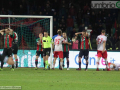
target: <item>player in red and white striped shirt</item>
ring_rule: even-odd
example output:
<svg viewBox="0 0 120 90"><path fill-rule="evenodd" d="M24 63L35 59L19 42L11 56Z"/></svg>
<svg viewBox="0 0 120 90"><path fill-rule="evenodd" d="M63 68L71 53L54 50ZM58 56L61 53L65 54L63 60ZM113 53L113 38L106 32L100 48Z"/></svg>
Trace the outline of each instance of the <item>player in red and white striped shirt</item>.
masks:
<svg viewBox="0 0 120 90"><path fill-rule="evenodd" d="M107 37L105 35L105 30L102 30L101 35L97 36L96 40L97 46L97 54L98 58L97 63L97 67L96 71L99 71L98 65L99 67L99 61L101 57L105 59L105 62L107 71L109 71L108 67L107 56L106 45Z"/></svg>
<svg viewBox="0 0 120 90"><path fill-rule="evenodd" d="M63 68L62 64L63 66L63 50L62 45L64 38L60 35L62 35L62 31L58 31L58 35L59 36L55 37L54 42L55 45L54 56L53 69L55 68L56 59L59 57L60 59L60 65L61 69L60 67L61 71Z"/></svg>

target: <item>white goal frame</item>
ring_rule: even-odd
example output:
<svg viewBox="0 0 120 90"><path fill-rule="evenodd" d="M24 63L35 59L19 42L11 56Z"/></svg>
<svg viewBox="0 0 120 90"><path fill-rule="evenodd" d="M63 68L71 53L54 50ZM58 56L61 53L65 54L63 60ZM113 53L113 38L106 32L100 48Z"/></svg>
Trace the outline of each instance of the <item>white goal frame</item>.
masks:
<svg viewBox="0 0 120 90"><path fill-rule="evenodd" d="M53 35L53 16L42 16L28 15L0 15L0 17L4 17L8 18L9 24L8 23L10 29L10 18L50 18L50 36L52 39ZM52 46L51 44L51 48L50 61L50 68L52 68L52 54L53 56L52 51Z"/></svg>

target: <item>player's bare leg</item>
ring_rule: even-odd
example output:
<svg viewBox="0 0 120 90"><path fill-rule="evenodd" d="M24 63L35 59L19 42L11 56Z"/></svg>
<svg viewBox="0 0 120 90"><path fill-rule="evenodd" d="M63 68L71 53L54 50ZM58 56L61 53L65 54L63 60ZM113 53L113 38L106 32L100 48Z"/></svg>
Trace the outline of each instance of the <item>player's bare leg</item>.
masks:
<svg viewBox="0 0 120 90"><path fill-rule="evenodd" d="M60 58L60 70L64 69L63 68L63 58Z"/></svg>
<svg viewBox="0 0 120 90"><path fill-rule="evenodd" d="M53 67L53 71L55 69L55 65L57 57L56 59L54 56Z"/></svg>
<svg viewBox="0 0 120 90"><path fill-rule="evenodd" d="M99 71L99 61L101 57L98 57L96 64L97 64L97 68L96 71Z"/></svg>
<svg viewBox="0 0 120 90"><path fill-rule="evenodd" d="M80 56L78 61L79 63L79 68L75 70L81 70L81 58Z"/></svg>
<svg viewBox="0 0 120 90"><path fill-rule="evenodd" d="M35 70L39 69L37 68L38 62L38 60L39 56L36 56L35 63L35 67L36 65Z"/></svg>
<svg viewBox="0 0 120 90"><path fill-rule="evenodd" d="M67 70L69 70L69 58L65 58L67 59Z"/></svg>
<svg viewBox="0 0 120 90"><path fill-rule="evenodd" d="M18 68L18 61L17 54L14 54L14 56L16 64L16 68Z"/></svg>

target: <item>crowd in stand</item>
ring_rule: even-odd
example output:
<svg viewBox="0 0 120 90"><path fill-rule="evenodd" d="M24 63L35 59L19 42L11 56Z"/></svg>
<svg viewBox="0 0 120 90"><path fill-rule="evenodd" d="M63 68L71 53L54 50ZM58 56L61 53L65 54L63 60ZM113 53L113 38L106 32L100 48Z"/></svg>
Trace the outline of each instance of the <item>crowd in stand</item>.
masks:
<svg viewBox="0 0 120 90"><path fill-rule="evenodd" d="M117 50L116 49L117 46L119 50L120 48L120 16L119 9L101 9L99 10L91 9L90 2L91 4L91 0L84 0L86 1L78 0L9 0L7 3L5 0L1 0L0 6L1 10L0 9L0 14L5 15L45 15L52 15L53 17L53 32L54 36L57 32L58 27L59 28L62 29L63 32L66 31L68 36L70 37L72 41L77 43L79 42L75 40L78 39L73 35L77 32L80 32L85 29L86 26L87 28L92 30L91 35L91 43L93 48L96 48L96 46L95 42L96 36L100 34L102 29L105 29L108 37L107 45L107 49Z"/></svg>

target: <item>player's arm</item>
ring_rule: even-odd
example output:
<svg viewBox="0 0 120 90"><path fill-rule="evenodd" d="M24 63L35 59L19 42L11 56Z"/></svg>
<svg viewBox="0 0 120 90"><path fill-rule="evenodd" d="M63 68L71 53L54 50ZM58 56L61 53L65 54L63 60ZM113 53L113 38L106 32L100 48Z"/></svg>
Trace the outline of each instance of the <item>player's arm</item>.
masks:
<svg viewBox="0 0 120 90"><path fill-rule="evenodd" d="M37 44L40 45L41 45L41 40L43 39L40 39Z"/></svg>
<svg viewBox="0 0 120 90"><path fill-rule="evenodd" d="M75 33L75 35L78 35L84 33L82 32L79 32Z"/></svg>
<svg viewBox="0 0 120 90"><path fill-rule="evenodd" d="M98 36L96 39L96 45L98 45Z"/></svg>
<svg viewBox="0 0 120 90"><path fill-rule="evenodd" d="M102 52L106 51L105 50L106 42L105 40L103 43L103 51Z"/></svg>
<svg viewBox="0 0 120 90"><path fill-rule="evenodd" d="M4 34L7 29L2 29L1 31L0 29L0 34L3 35L4 35Z"/></svg>

